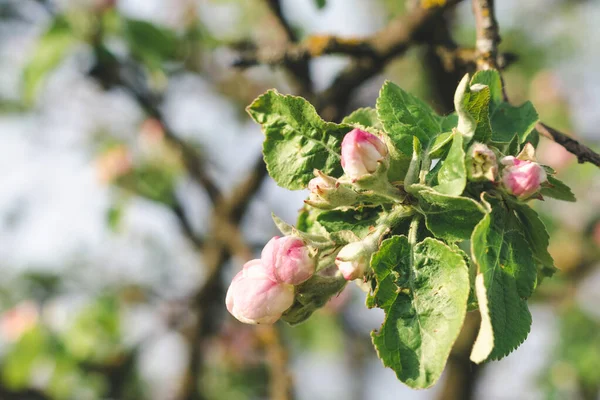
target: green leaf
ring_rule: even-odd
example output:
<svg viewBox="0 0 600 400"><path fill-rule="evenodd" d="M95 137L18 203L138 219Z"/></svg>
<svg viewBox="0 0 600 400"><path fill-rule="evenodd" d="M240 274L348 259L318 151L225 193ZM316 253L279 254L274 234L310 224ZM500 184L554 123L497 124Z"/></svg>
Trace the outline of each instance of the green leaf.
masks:
<svg viewBox="0 0 600 400"><path fill-rule="evenodd" d="M383 309L386 315L384 322L379 331L371 334L376 350L384 365L393 369L400 380L412 388L426 388L432 386L439 378L444 368L452 346L459 333L465 316L469 289L468 270L462 256L443 243L429 237L412 249L406 236L395 236L384 241L379 250L371 259L371 264L377 280L377 285L373 294L368 297L367 302L369 307L377 306Z"/></svg>
<svg viewBox="0 0 600 400"><path fill-rule="evenodd" d="M466 74L457 87L454 99L455 106L458 116L458 123L457 130L464 135L468 143L472 140L479 142L487 142L492 135L492 133L489 119L490 101L491 96L489 87L479 83L470 83Z"/></svg>
<svg viewBox="0 0 600 400"><path fill-rule="evenodd" d="M542 195L560 200L571 202L575 202L576 200L575 196L569 187L561 181L551 176L548 176L548 185L542 187L541 191L540 191Z"/></svg>
<svg viewBox="0 0 600 400"><path fill-rule="evenodd" d="M329 175L339 177L343 173L340 162L341 143L344 136L351 128L346 125L340 125L323 121L318 115L314 107L303 98L280 94L274 90L270 90L256 99L247 109L251 117L261 125L266 136L263 146L263 153L270 176L282 187L293 190L303 189L314 176L313 170L318 169Z"/></svg>
<svg viewBox="0 0 600 400"><path fill-rule="evenodd" d="M502 202L494 199L489 199L492 209L475 228L471 240L472 257L478 268L478 274L476 280L476 292L482 318L481 327L471 354L471 360L477 363L490 359L500 359L516 349L526 338L529 332L532 320L526 301L533 291L536 280L536 269L527 240L520 231L521 229Z"/></svg>
<svg viewBox="0 0 600 400"><path fill-rule="evenodd" d="M490 107L494 107L503 102L503 92L501 79L499 73L495 70L485 70L483 71L479 71L474 74L470 82L470 85L480 84L488 87L490 91Z"/></svg>
<svg viewBox="0 0 600 400"><path fill-rule="evenodd" d="M160 68L164 62L173 60L178 57L180 48L180 43L178 38L174 31L151 23L143 20L127 19L124 26L124 35L134 56L142 61L150 68Z"/></svg>
<svg viewBox="0 0 600 400"><path fill-rule="evenodd" d="M448 131L450 132L445 132L437 136L430 146L429 151L429 155L430 159L433 159L441 157L447 148L449 144L453 142L454 135L452 131Z"/></svg>
<svg viewBox="0 0 600 400"><path fill-rule="evenodd" d="M451 132L453 129L457 127L458 121L458 115L454 112L445 116L441 117L440 122L441 131L444 132Z"/></svg>
<svg viewBox="0 0 600 400"><path fill-rule="evenodd" d="M42 36L36 46L33 54L23 71L23 94L25 102L30 105L34 103L35 98L47 75L57 67L66 56L71 48L78 42L73 34L71 27L63 16L57 16L52 23L49 28Z"/></svg>
<svg viewBox="0 0 600 400"><path fill-rule="evenodd" d="M18 340L3 356L3 363L1 371L2 379L3 383L10 389L17 390L27 387L30 383L36 360L39 360L48 357L49 350L51 347L51 339L49 333L39 325L35 325L21 335Z"/></svg>
<svg viewBox="0 0 600 400"><path fill-rule="evenodd" d="M465 162L465 152L463 148L463 136L460 132L456 131L453 136L453 143L447 156L443 161L437 177L438 181L438 185L434 189L440 193L452 196L459 196L465 189L467 177Z"/></svg>
<svg viewBox="0 0 600 400"><path fill-rule="evenodd" d="M314 0L316 7L320 10L326 7L326 0Z"/></svg>
<svg viewBox="0 0 600 400"><path fill-rule="evenodd" d="M472 231L479 222L485 213L485 209L477 202L467 197L451 196L440 193L429 187L424 185L413 185L415 195L419 201L418 205L422 212L425 216L427 228L437 237L449 241L453 241L464 240L470 238Z"/></svg>
<svg viewBox="0 0 600 400"><path fill-rule="evenodd" d="M528 136L531 134L539 120L539 117L532 103L528 101L520 106L516 107L506 103L499 104L491 114L491 123L493 132L492 137L493 142L507 143L511 141L514 135L518 135L521 143L528 141Z"/></svg>
<svg viewBox="0 0 600 400"><path fill-rule="evenodd" d="M496 70L478 71L471 80L471 85L478 84L487 85L490 89L489 115L492 131L491 141L499 143L508 143L513 139L514 135L518 135L521 143L529 141L529 136L533 131L535 126L539 120L539 117L531 102L527 102L517 107L511 105L503 101L502 82L499 74Z"/></svg>
<svg viewBox="0 0 600 400"><path fill-rule="evenodd" d="M434 140L436 136L443 132L442 125L443 118L439 116L425 103L417 98L406 92L398 86L388 80L382 88L376 104L377 112L385 130L400 151L407 155L411 155L411 151L410 144L413 140L407 140L406 137L416 136L425 148Z"/></svg>
<svg viewBox="0 0 600 400"><path fill-rule="evenodd" d="M364 108L360 108L356 110L342 120L342 124L344 124L360 128L364 130L368 131L372 133L377 133L383 130L383 126L378 118L377 112L374 108L366 107Z"/></svg>
<svg viewBox="0 0 600 400"><path fill-rule="evenodd" d="M151 200L171 206L175 204L175 184L178 176L177 172L170 170L163 165L152 164L148 163L137 167L126 174L117 178L115 183L119 186Z"/></svg>
<svg viewBox="0 0 600 400"><path fill-rule="evenodd" d="M330 233L338 232L346 230L352 231L355 234L360 238L364 238L376 224L379 217L379 209L375 208L366 208L360 211L354 210L341 211L341 210L328 211L320 213L317 217L317 221Z"/></svg>
<svg viewBox="0 0 600 400"><path fill-rule="evenodd" d="M512 206L516 215L519 219L520 225L530 247L534 259L541 267L540 273L546 277L552 276L557 270L552 257L548 251L549 241L549 236L545 226L535 211L526 204L514 202Z"/></svg>
<svg viewBox="0 0 600 400"><path fill-rule="evenodd" d="M123 202L119 202L114 204L107 210L106 215L106 221L108 226L111 231L116 232L119 230L123 217L124 211L124 207Z"/></svg>

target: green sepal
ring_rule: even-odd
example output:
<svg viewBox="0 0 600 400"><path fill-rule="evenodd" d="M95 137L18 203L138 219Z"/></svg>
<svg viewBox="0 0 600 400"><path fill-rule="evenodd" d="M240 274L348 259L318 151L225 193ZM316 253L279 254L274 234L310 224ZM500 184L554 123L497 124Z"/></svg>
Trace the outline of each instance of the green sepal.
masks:
<svg viewBox="0 0 600 400"><path fill-rule="evenodd" d="M333 296L341 292L347 282L341 275L333 277L316 274L307 281L295 287L295 297L294 302L290 308L284 313L281 319L291 325L299 324L307 319L318 309L324 306L329 300Z"/></svg>

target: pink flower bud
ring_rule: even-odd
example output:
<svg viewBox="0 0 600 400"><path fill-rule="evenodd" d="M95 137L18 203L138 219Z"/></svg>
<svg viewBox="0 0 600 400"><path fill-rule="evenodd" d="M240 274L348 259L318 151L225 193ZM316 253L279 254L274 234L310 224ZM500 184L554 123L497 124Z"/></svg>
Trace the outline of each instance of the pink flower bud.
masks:
<svg viewBox="0 0 600 400"><path fill-rule="evenodd" d="M352 280L362 278L369 266L370 258L372 252L365 248L365 244L362 242L355 242L349 244L342 248L335 260L335 263L346 280Z"/></svg>
<svg viewBox="0 0 600 400"><path fill-rule="evenodd" d="M502 164L506 166L503 171L502 176L502 183L509 193L514 195L521 199L528 198L539 190L542 182L546 181L547 175L543 167L533 161L521 160L512 156L508 156L501 159Z"/></svg>
<svg viewBox="0 0 600 400"><path fill-rule="evenodd" d="M343 169L347 176L354 180L373 173L377 170L379 163L386 158L388 151L386 145L376 136L367 132L358 129L354 129L346 134L342 142L341 157L341 164Z"/></svg>
<svg viewBox="0 0 600 400"><path fill-rule="evenodd" d="M315 273L315 263L309 254L309 250L301 238L289 236L281 237L276 236L271 239L262 250L261 257L261 261L266 268L268 274L274 281L293 285L297 285L309 279Z"/></svg>
<svg viewBox="0 0 600 400"><path fill-rule="evenodd" d="M235 318L244 323L251 324L271 324L278 320L285 311L294 303L294 286L273 281L267 272L267 270L260 260L256 259L246 263L243 268L233 279L227 293L226 300L227 309Z"/></svg>
<svg viewBox="0 0 600 400"><path fill-rule="evenodd" d="M308 184L308 187L311 192L311 195L322 197L327 197L327 194L335 190L338 186L337 180L335 178L328 176L317 170L315 173L316 177L310 180Z"/></svg>
<svg viewBox="0 0 600 400"><path fill-rule="evenodd" d="M480 143L475 143L469 148L467 155L467 171L469 180L476 181L494 181L498 171L497 159L495 153L484 144Z"/></svg>

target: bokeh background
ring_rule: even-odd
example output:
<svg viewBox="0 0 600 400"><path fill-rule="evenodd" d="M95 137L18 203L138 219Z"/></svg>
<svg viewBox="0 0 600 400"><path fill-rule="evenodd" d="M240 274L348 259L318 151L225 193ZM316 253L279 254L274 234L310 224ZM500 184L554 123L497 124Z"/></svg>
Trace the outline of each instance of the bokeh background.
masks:
<svg viewBox="0 0 600 400"><path fill-rule="evenodd" d="M387 78L426 100L442 113L452 111L451 94L470 62L456 55L474 47L475 28L468 0L438 17L417 37L411 38L407 51L382 63L365 80L348 83L343 96L333 99L326 94L343 71L364 56L330 55L283 65L253 65L254 54L273 55L295 41L326 34L360 38L375 34L389 23L409 23L414 7L444 5L443 1L349 0L0 0L0 399L202 399L213 400L276 399L599 399L600 382L600 259L600 176L596 167L582 164L559 146L542 138L538 158L558 171L558 177L572 186L579 202L535 202L551 235L551 252L561 272L543 283L530 303L534 320L528 340L505 360L477 367L468 362L468 350L477 326L477 315L470 317L440 382L430 390L412 391L397 381L392 371L383 368L370 343L369 332L382 322L382 312L364 308L364 294L353 285L301 326L251 327L237 322L224 310L224 292L233 274L277 232L270 218L271 211L292 224L307 193L279 189L265 174L260 158L262 133L243 111L252 99L269 88L310 97L325 117L335 120L358 107L374 105L380 86ZM600 2L580 0L502 0L496 5L503 39L501 49L509 98L516 104L531 99L544 122L575 136L597 150L600 143Z"/></svg>

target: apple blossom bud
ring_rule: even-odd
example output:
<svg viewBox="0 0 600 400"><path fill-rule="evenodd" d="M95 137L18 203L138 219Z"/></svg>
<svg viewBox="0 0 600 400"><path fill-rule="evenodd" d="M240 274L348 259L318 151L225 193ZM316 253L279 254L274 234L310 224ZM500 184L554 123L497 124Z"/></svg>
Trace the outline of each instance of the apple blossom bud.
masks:
<svg viewBox="0 0 600 400"><path fill-rule="evenodd" d="M345 174L353 180L357 180L365 176L372 174L377 170L379 163L386 159L388 152L386 145L377 136L358 129L354 129L346 134L342 142L341 157L341 164Z"/></svg>
<svg viewBox="0 0 600 400"><path fill-rule="evenodd" d="M297 285L309 279L315 273L315 261L310 255L309 249L305 244L301 238L289 236L282 237L274 236L266 245L263 249L261 255L261 261L270 277L276 282Z"/></svg>
<svg viewBox="0 0 600 400"><path fill-rule="evenodd" d="M361 242L353 242L342 248L335 260L335 263L346 280L354 280L363 277L369 265L371 253L372 252L366 251L364 244Z"/></svg>
<svg viewBox="0 0 600 400"><path fill-rule="evenodd" d="M497 159L495 153L488 147L484 144L480 143L474 143L467 152L467 167L468 179L472 181L494 181L498 171Z"/></svg>
<svg viewBox="0 0 600 400"><path fill-rule="evenodd" d="M339 186L339 185L336 179L325 174L318 170L315 170L314 173L316 177L309 181L308 186L309 191L310 189L309 204L314 204L319 205L323 202L323 205L327 205L329 199L333 194Z"/></svg>
<svg viewBox="0 0 600 400"><path fill-rule="evenodd" d="M339 183L337 179L327 175L318 170L314 171L315 177L307 184L310 191L309 199L305 201L305 203L316 208L325 209L327 210L339 207L354 205L357 201L357 194L354 190Z"/></svg>
<svg viewBox="0 0 600 400"><path fill-rule="evenodd" d="M541 183L547 180L547 175L543 167L533 161L521 160L512 156L508 156L501 159L502 164L506 166L503 170L502 175L502 183L509 193L514 195L521 199L528 198L539 190Z"/></svg>
<svg viewBox="0 0 600 400"><path fill-rule="evenodd" d="M309 180L308 187L312 194L313 193L320 195L324 195L331 192L335 190L338 184L336 179L325 174L318 170L313 173L317 176L310 181Z"/></svg>
<svg viewBox="0 0 600 400"><path fill-rule="evenodd" d="M227 309L235 318L244 323L251 324L271 324L278 320L281 316L294 303L294 286L283 283L279 283L272 280L261 260L255 259L246 263L243 268L233 279L227 293L226 300Z"/></svg>

